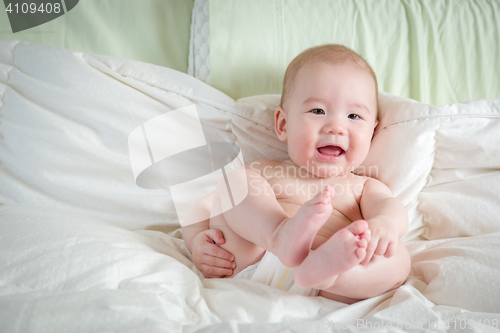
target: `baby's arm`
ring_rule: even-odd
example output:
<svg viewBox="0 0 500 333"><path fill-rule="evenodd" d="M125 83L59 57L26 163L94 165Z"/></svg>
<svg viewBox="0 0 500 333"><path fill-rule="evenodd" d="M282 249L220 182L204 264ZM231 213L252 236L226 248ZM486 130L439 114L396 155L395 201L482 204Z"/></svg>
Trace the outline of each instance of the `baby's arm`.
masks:
<svg viewBox="0 0 500 333"><path fill-rule="evenodd" d="M209 224L213 192L197 201L186 217L182 233L188 250L192 253L194 265L208 278L217 278L233 274L234 260L234 255L216 245L226 243L222 231L215 229L210 229Z"/></svg>
<svg viewBox="0 0 500 333"><path fill-rule="evenodd" d="M389 257L393 256L396 252L398 241L406 232L408 228L408 215L405 207L401 201L393 197L391 190L383 183L375 179L369 178L365 184L363 193L360 202L360 206L363 217L368 223L371 234L371 239L367 247L367 254L365 258L361 263L365 264L369 262L374 254Z"/></svg>

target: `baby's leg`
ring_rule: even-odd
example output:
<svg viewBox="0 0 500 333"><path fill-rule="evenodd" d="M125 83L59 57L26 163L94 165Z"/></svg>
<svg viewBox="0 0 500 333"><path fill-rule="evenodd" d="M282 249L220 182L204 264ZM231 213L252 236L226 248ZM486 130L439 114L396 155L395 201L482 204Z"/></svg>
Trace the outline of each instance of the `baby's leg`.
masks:
<svg viewBox="0 0 500 333"><path fill-rule="evenodd" d="M331 205L332 189L328 187L300 208L295 216L291 218L286 214L278 202L272 189L268 182L258 174L250 170L243 170L231 175L233 181L241 182L246 181L249 187L249 193L242 202L215 218L211 218L211 228L221 229L227 241L222 247L235 255L237 268L236 273L261 257L265 250L273 252L286 266L293 267L299 265L308 254L315 236L318 231L331 214ZM214 205L220 205L222 186L214 193Z"/></svg>
<svg viewBox="0 0 500 333"><path fill-rule="evenodd" d="M370 240L370 232L366 221L360 220L352 223L348 226L338 231L326 242L319 247L308 256L296 270L294 277L296 284L304 288L308 288L312 287L319 289L333 285L337 279L339 275L351 269L357 265L365 258L367 245Z"/></svg>
<svg viewBox="0 0 500 333"><path fill-rule="evenodd" d="M303 287L313 287L317 289L321 289L319 295L328 298L340 301L346 303L350 303L379 295L396 288L403 284L409 273L411 266L411 260L408 252L403 243L399 241L396 254L389 258L378 255L374 256L368 264L364 265L358 264L351 268L335 276L329 281L326 279L321 283L314 285L307 283L303 283ZM320 246L315 252L324 247ZM296 274L296 283L297 281L297 272ZM306 259L303 264L307 263ZM301 265L298 270L303 266Z"/></svg>
<svg viewBox="0 0 500 333"><path fill-rule="evenodd" d="M389 258L378 255L374 256L368 264L364 265L358 265L350 270L339 275L334 284L322 290L320 296L335 299L337 295L343 296L356 300L361 300L380 295L386 292L396 288L403 284L409 273L411 266L411 260L408 252L403 243L399 241L396 254Z"/></svg>
<svg viewBox="0 0 500 333"><path fill-rule="evenodd" d="M233 275L227 277L233 277L247 267L259 261L264 255L266 250L243 237L237 234L228 224L225 217L225 214L220 214L210 218L210 229L218 229L222 231L225 239L225 243L219 246L233 254L235 258L234 262L235 266L233 269ZM221 211L221 203L218 197L220 189L218 187L214 194L214 200L212 206L212 210Z"/></svg>

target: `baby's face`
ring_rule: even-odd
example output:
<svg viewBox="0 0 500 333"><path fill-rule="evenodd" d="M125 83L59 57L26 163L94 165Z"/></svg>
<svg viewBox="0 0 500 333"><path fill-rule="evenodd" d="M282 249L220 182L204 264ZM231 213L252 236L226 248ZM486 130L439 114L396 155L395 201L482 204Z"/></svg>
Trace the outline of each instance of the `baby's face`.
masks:
<svg viewBox="0 0 500 333"><path fill-rule="evenodd" d="M277 136L283 141L287 141L290 159L300 167L304 167L311 173L319 177L328 178L349 173L361 164L368 154L374 130L377 123L377 99L374 80L368 71L354 64L348 63L334 65L321 62L305 66L297 74L294 85L283 107L277 109L275 116Z"/></svg>

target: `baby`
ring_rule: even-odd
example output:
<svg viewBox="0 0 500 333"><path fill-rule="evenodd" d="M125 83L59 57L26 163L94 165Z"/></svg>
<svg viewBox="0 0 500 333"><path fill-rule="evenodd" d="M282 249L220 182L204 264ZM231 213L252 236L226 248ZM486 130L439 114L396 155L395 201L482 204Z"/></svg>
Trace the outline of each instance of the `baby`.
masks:
<svg viewBox="0 0 500 333"><path fill-rule="evenodd" d="M399 239L408 229L408 217L404 205L393 197L389 188L376 179L354 175L352 171L362 163L368 153L375 128L377 124L378 90L376 76L368 63L352 50L340 45L323 45L308 49L296 57L289 65L285 74L281 104L275 111L275 130L279 140L287 142L289 159L284 161L262 160L254 162L240 170L233 172L232 177L247 185L248 194L242 202L230 210L192 226L183 228L183 234L196 266L208 277L240 277L259 280L255 276L263 276L263 270L271 270L281 276L266 278L270 285L282 284L287 274L293 277L289 290L308 295L317 295L349 303L382 294L401 285L407 277L410 267L409 253ZM220 210L223 186L218 186L214 193L202 199L194 206L193 211Z"/></svg>

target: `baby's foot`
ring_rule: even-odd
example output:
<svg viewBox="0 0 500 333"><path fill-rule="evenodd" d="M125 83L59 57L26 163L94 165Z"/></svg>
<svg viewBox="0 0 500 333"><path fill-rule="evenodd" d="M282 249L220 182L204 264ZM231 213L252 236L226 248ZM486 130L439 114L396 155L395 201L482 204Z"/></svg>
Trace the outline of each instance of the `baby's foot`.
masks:
<svg viewBox="0 0 500 333"><path fill-rule="evenodd" d="M325 289L332 285L340 274L352 268L360 263L366 257L366 248L371 237L367 222L363 220L359 220L352 223L348 226L338 231L326 242L310 254L297 269L295 272L295 280L296 284L303 288L308 288Z"/></svg>
<svg viewBox="0 0 500 333"><path fill-rule="evenodd" d="M296 215L291 218L284 220L274 233L273 238L273 243L271 252L277 256L283 264L289 267L293 267L297 266L308 256L314 239L317 233L331 215L332 209L331 201L333 196L333 190L328 184L323 191L315 195L315 197L302 205L297 212Z"/></svg>

